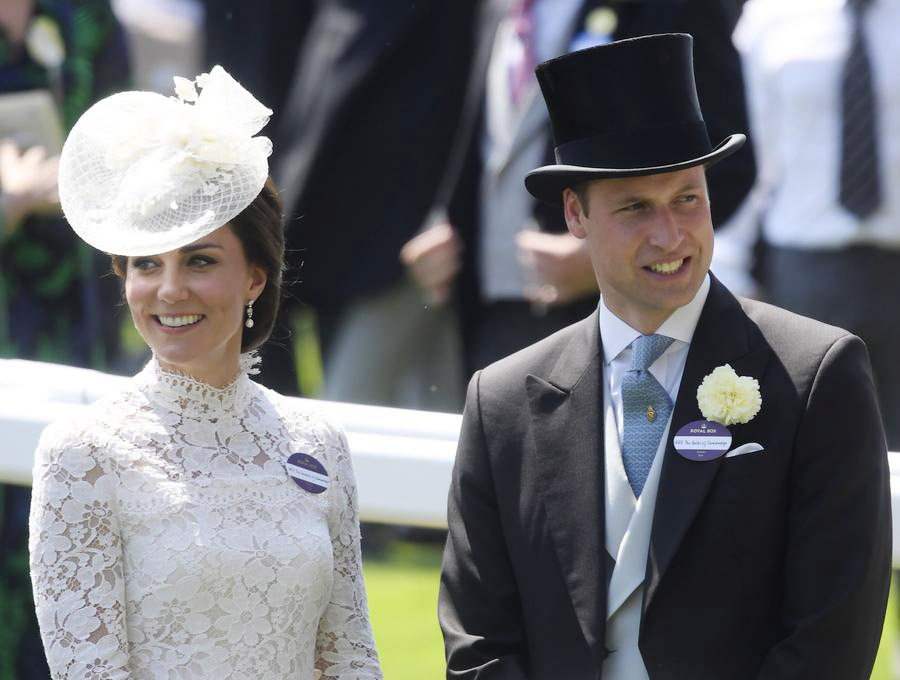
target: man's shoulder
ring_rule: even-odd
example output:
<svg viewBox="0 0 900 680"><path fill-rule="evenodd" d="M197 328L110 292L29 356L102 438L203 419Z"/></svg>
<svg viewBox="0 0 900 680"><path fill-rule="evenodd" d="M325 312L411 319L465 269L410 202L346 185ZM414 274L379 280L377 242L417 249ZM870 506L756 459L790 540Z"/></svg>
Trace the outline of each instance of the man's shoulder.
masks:
<svg viewBox="0 0 900 680"><path fill-rule="evenodd" d="M868 356L863 341L847 330L812 319L763 302L740 298L739 301L753 331L770 350L790 378L798 395L808 394L825 368L830 376L840 376L841 381L871 380Z"/></svg>
<svg viewBox="0 0 900 680"><path fill-rule="evenodd" d="M825 351L841 338L852 335L849 331L790 311L762 301L739 297L738 302L750 322L755 326L777 354L781 354L783 350L790 348L805 352L818 350Z"/></svg>
<svg viewBox="0 0 900 680"><path fill-rule="evenodd" d="M480 385L498 388L509 386L521 386L528 375L533 375L546 379L553 373L562 355L573 350L588 353L592 351L591 344L596 343L597 325L596 312L583 319L561 329L543 339L489 365L480 372Z"/></svg>

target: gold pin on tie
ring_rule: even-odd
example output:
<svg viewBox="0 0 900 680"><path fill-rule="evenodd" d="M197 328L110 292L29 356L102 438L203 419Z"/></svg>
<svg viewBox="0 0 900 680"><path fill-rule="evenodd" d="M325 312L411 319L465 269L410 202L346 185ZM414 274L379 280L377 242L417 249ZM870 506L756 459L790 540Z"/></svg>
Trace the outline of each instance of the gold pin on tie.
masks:
<svg viewBox="0 0 900 680"><path fill-rule="evenodd" d="M656 417L656 412L652 404L647 406L646 414L647 420L651 423L655 421Z"/></svg>

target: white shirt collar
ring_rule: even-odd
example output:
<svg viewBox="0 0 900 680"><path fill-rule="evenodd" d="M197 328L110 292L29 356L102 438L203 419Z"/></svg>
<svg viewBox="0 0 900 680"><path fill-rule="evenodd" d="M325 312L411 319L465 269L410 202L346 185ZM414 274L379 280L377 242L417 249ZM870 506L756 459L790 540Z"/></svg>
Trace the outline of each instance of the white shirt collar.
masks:
<svg viewBox="0 0 900 680"><path fill-rule="evenodd" d="M693 299L687 304L675 310L655 332L685 343L690 344L710 288L708 272ZM605 363L607 365L635 340L641 333L616 316L606 305L602 293L599 304L599 323Z"/></svg>

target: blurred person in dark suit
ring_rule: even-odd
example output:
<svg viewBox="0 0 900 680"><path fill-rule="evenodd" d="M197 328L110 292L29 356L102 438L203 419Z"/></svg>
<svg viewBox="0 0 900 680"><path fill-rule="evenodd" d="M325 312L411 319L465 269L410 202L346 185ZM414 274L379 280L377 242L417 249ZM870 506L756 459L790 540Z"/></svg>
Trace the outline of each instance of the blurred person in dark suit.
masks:
<svg viewBox="0 0 900 680"><path fill-rule="evenodd" d="M207 70L217 64L223 66L239 82L252 92L274 112L270 123L278 123L294 75L300 49L305 39L317 5L316 0L259 0L251 4L240 0L204 0L204 59ZM272 153L277 157L277 145Z"/></svg>
<svg viewBox="0 0 900 680"><path fill-rule="evenodd" d="M216 64L223 66L273 112L270 124L273 142L272 164L274 168L284 147L277 133L281 126L281 119L309 29L319 3L314 0L261 0L252 4L239 0L204 0L204 59L207 69ZM297 368L295 364L293 341L289 324L283 322L278 324L269 343L260 351L266 356L260 367L259 381L283 394L295 395L299 393ZM287 290L286 307L295 304L292 292ZM293 134L292 125L286 127Z"/></svg>
<svg viewBox="0 0 900 680"><path fill-rule="evenodd" d="M477 1L388 3L371 0L325 0L316 13L299 56L298 65L276 135L280 151L274 170L285 204L288 249L293 262L286 279L298 281L289 293L281 323L285 324L297 307L289 303L291 294L315 311L321 338L325 371L324 398L448 410L462 407L463 378L457 357L454 322L448 308L433 304L407 278L399 251L426 223L440 185L460 115L471 54ZM286 377L293 367L286 361L277 368Z"/></svg>
<svg viewBox="0 0 900 680"><path fill-rule="evenodd" d="M435 297L443 298L459 270L468 373L511 353L588 314L596 305L598 292L584 244L567 233L561 210L530 197L521 185L521 176L529 169L550 160L553 152L548 118L531 70L537 62L580 48L649 33L684 31L693 34L697 63L697 85L711 134L721 136L727 131L747 129L739 61L729 38L739 11L739 0L678 0L674 2L653 0L487 0L477 40L470 93L477 101L466 113L475 118L469 137L456 140L468 148L450 204L449 221L420 236L408 249L407 257L413 277ZM726 220L752 184L755 168L749 149L742 149L729 167L715 168L710 172L714 225Z"/></svg>
<svg viewBox="0 0 900 680"><path fill-rule="evenodd" d="M900 357L896 351L897 315L891 312L900 296L900 44L900 2L896 0L797 0L786 4L771 0L750 0L733 36L744 66L752 136L760 170L756 186L741 209L721 232L713 267L733 289L743 294L755 294L795 312L848 329L863 338L869 349L890 450L900 450ZM758 240L763 242L761 262L754 261Z"/></svg>

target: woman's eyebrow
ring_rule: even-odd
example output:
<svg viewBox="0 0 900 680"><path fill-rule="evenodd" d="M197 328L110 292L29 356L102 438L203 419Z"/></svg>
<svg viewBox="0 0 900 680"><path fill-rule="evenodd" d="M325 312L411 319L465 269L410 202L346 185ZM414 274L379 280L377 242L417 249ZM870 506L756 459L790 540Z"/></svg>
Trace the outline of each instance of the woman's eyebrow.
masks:
<svg viewBox="0 0 900 680"><path fill-rule="evenodd" d="M191 244L180 248L180 252L184 253L188 253L203 249L214 248L222 249L222 246L214 243L199 243L197 244Z"/></svg>

